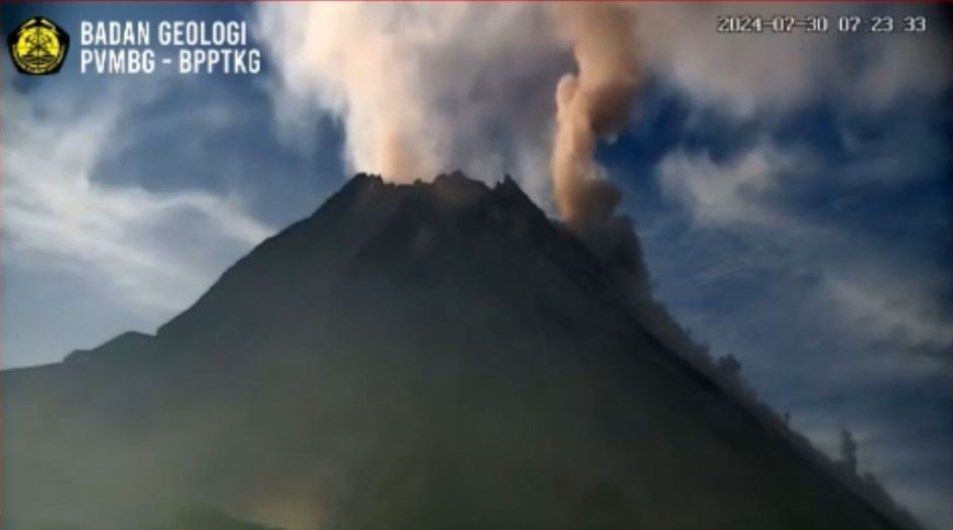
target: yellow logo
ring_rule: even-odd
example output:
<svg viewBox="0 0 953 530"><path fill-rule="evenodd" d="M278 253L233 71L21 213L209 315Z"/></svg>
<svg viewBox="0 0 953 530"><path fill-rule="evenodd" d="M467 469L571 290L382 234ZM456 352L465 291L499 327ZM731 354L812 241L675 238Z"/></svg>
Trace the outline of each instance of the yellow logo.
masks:
<svg viewBox="0 0 953 530"><path fill-rule="evenodd" d="M22 73L32 75L44 75L56 73L60 70L68 51L69 37L66 32L52 21L44 17L38 16L26 20L10 33L7 41L10 54L16 69Z"/></svg>

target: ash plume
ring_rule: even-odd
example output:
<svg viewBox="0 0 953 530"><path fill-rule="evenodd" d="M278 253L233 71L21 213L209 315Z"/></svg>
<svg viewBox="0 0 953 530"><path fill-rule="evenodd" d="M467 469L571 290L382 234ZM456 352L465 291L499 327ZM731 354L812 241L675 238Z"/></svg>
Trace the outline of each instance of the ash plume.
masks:
<svg viewBox="0 0 953 530"><path fill-rule="evenodd" d="M302 120L309 108L327 112L342 122L346 138L346 160L351 170L375 172L392 181L427 180L440 173L460 169L470 176L491 180L508 173L516 175L523 188L542 207L554 212L607 263L626 280L643 276L640 251L629 220L614 213L622 196L593 158L597 142L610 138L624 128L639 85L635 11L629 6L609 3L507 4L484 5L460 3L441 5L342 3L317 3L289 6L273 4L259 8L259 33L276 59L289 116Z"/></svg>
<svg viewBox="0 0 953 530"><path fill-rule="evenodd" d="M647 277L638 240L634 233L631 219L614 213L622 198L621 191L606 178L605 171L594 159L597 141L612 138L624 129L639 83L634 12L625 6L608 3L567 3L555 5L552 12L559 36L572 47L579 72L563 75L556 89L556 126L551 159L554 198L562 219L610 269L625 291L643 300L648 294Z"/></svg>
<svg viewBox="0 0 953 530"><path fill-rule="evenodd" d="M406 59L409 45L399 32L387 30L398 22L393 14L379 11L372 13L356 3L333 3L314 8L262 11L260 31L272 35L273 54L280 58L281 72L285 77L284 85L292 98L312 98L343 121L346 128L348 161L351 165L379 172L396 181L410 181L422 174L434 171L433 148L423 133L429 112L416 80L414 65ZM410 24L405 31L409 34L414 28Z"/></svg>
<svg viewBox="0 0 953 530"><path fill-rule="evenodd" d="M619 191L604 179L604 172L593 159L597 140L618 134L624 126L638 86L637 62L633 13L622 6L607 4L557 4L553 12L561 37L571 44L578 67L578 74L566 74L559 82L556 92L557 125L551 162L555 200L563 219L572 226L608 224L621 197Z"/></svg>
<svg viewBox="0 0 953 530"><path fill-rule="evenodd" d="M459 170L485 180L494 180L510 172L536 201L545 206L550 195L547 164L554 107L549 95L559 78L571 65L565 44L556 39L546 6L521 3L484 5L469 3L425 4L401 3L318 2L297 4L262 4L257 7L257 35L269 51L278 77L272 91L280 124L296 131L329 115L342 125L345 137L344 160L349 171L375 173L390 181L430 180L439 173Z"/></svg>

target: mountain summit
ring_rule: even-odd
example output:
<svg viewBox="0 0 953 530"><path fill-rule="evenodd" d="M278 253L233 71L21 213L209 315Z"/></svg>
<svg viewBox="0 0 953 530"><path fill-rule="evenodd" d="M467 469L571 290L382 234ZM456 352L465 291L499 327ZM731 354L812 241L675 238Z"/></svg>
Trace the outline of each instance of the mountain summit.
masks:
<svg viewBox="0 0 953 530"><path fill-rule="evenodd" d="M894 513L853 490L822 461L684 353L672 322L647 322L659 307L619 281L610 264L564 227L548 219L509 178L492 188L456 173L425 183L398 185L358 174L312 216L268 239L229 269L194 305L150 335L129 332L93 350L73 352L62 364L3 372L3 524L6 529L256 529L645 529L868 529L901 527Z"/></svg>

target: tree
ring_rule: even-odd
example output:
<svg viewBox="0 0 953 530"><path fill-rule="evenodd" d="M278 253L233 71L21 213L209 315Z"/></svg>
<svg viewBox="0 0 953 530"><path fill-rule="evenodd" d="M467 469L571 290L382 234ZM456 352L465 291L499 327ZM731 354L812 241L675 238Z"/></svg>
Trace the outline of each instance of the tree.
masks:
<svg viewBox="0 0 953 530"><path fill-rule="evenodd" d="M857 473L857 448L858 448L856 440L850 431L846 427L842 427L841 430L840 446L841 458L842 460L850 471L855 474Z"/></svg>
<svg viewBox="0 0 953 530"><path fill-rule="evenodd" d="M737 381L741 368L741 362L732 354L717 358L716 367L718 371L728 378L728 380Z"/></svg>

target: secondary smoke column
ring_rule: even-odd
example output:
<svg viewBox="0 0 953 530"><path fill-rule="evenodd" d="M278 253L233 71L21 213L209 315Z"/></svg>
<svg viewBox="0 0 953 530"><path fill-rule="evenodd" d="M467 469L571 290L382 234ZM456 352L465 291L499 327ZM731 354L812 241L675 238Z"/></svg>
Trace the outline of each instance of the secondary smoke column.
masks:
<svg viewBox="0 0 953 530"><path fill-rule="evenodd" d="M598 3L570 4L557 4L552 10L560 35L572 45L578 68L578 74L567 74L560 81L556 90L557 126L551 162L555 200L561 214L566 222L574 228L589 230L608 224L621 197L619 191L605 179L603 170L593 159L597 140L618 134L625 124L638 86L638 75L633 13L624 6Z"/></svg>
<svg viewBox="0 0 953 530"><path fill-rule="evenodd" d="M635 15L630 8L616 4L590 3L555 4L552 14L560 37L571 45L578 67L578 73L563 76L556 89L557 126L551 159L554 198L559 212L568 226L610 267L619 282L635 300L648 300L649 286L639 243L629 217L614 214L622 194L605 176L605 170L594 161L596 145L600 139L607 139L619 133L625 125L638 88L639 80L635 36Z"/></svg>

